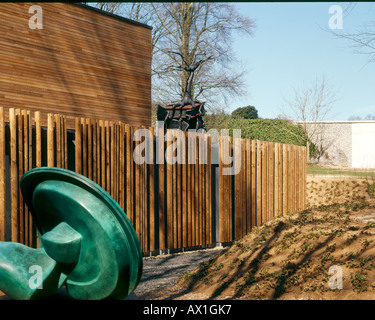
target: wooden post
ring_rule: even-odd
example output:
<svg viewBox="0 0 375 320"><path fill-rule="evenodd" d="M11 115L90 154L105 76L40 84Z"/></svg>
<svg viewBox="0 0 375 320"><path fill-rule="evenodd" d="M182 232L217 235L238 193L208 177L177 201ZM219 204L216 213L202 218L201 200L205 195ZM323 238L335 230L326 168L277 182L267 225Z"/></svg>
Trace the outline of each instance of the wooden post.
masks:
<svg viewBox="0 0 375 320"><path fill-rule="evenodd" d="M149 222L150 234L149 239L150 247L150 251L154 251L156 249L155 242L155 189L154 185L155 183L154 176L155 170L154 166L155 156L155 147L154 132L154 128L150 126L149 130L151 134L151 140L148 141L150 151L151 149L153 154L152 161L152 163L149 163L148 168L149 168L148 172L149 178L149 192L148 190L149 196Z"/></svg>
<svg viewBox="0 0 375 320"><path fill-rule="evenodd" d="M165 171L165 151L164 132L164 128L158 128L158 156L159 180L159 187L158 185L159 193L159 234L160 250L165 250L165 237L166 239L165 230L165 181L164 177Z"/></svg>
<svg viewBox="0 0 375 320"><path fill-rule="evenodd" d="M87 127L87 137L88 143L87 141L88 149L87 147L88 154L88 158L87 160L88 164L88 168L87 172L88 176L89 179L93 180L93 154L95 151L93 152L93 128L92 124L91 119L86 119L86 123L85 124Z"/></svg>
<svg viewBox="0 0 375 320"><path fill-rule="evenodd" d="M188 132L183 132L183 133L182 137L184 142L183 142L182 146L184 149L183 158L180 159L183 160L183 164L181 165L182 169L182 200L181 198L182 204L182 219L181 223L182 223L181 229L182 235L182 246L187 248L188 244L188 224L187 220L188 214L188 200L187 196L188 188L187 189L188 183L188 147L187 142L188 144L187 136Z"/></svg>
<svg viewBox="0 0 375 320"><path fill-rule="evenodd" d="M18 215L19 230L18 228L19 236L19 242L24 243L24 206L19 182L23 174L23 166L24 168L23 159L23 124L21 111L20 109L16 109L16 116L18 136L18 151L17 149L18 157L18 192Z"/></svg>
<svg viewBox="0 0 375 320"><path fill-rule="evenodd" d="M106 177L106 190L110 195L111 191L111 187L110 178L111 174L110 169L110 134L109 121L105 121L104 123L105 127L105 157Z"/></svg>
<svg viewBox="0 0 375 320"><path fill-rule="evenodd" d="M188 132L187 135L187 170L187 187L186 185L187 191L187 242L187 246L191 247L192 245L192 217L193 197L192 186L193 164L192 166L193 158L192 137L192 133Z"/></svg>
<svg viewBox="0 0 375 320"><path fill-rule="evenodd" d="M261 141L257 141L257 167L256 165L257 171L257 182L256 187L257 207L257 224L255 225L259 226L262 225L263 221L262 216L263 218L262 211L262 145Z"/></svg>
<svg viewBox="0 0 375 320"><path fill-rule="evenodd" d="M46 116L48 117L47 130L47 166L50 167L54 167L54 123L53 114L50 113Z"/></svg>
<svg viewBox="0 0 375 320"><path fill-rule="evenodd" d="M11 238L12 242L18 242L19 237L18 236L18 224L19 220L18 211L18 184L17 161L17 132L15 111L13 108L9 109L10 131L10 159L11 161L10 166L11 176L10 180L11 184Z"/></svg>
<svg viewBox="0 0 375 320"><path fill-rule="evenodd" d="M5 198L6 194L5 183L5 127L4 112L3 107L0 107L0 241L5 241L6 237L6 205Z"/></svg>
<svg viewBox="0 0 375 320"><path fill-rule="evenodd" d="M81 163L82 165L81 156L81 125L80 118L76 117L75 120L75 171L80 174L81 174L81 167L82 169Z"/></svg>
<svg viewBox="0 0 375 320"><path fill-rule="evenodd" d="M280 162L279 155L279 148L280 144L279 143L275 143L275 154L274 152L275 158L275 171L274 169L275 174L274 178L275 178L274 197L275 205L274 203L275 213L275 217L278 217L279 215L279 199L280 195L279 176L279 160Z"/></svg>
<svg viewBox="0 0 375 320"><path fill-rule="evenodd" d="M206 223L207 227L206 236L206 244L211 244L212 242L212 210L211 201L212 197L211 182L212 177L211 168L211 136L207 134L207 154L206 175L207 173L206 180L206 203L207 219Z"/></svg>
<svg viewBox="0 0 375 320"><path fill-rule="evenodd" d="M251 227L257 226L256 225L256 215L257 211L256 210L257 205L256 192L256 184L257 178L256 180L257 172L257 158L256 145L256 141L252 139L251 144Z"/></svg>
<svg viewBox="0 0 375 320"><path fill-rule="evenodd" d="M56 129L56 166L59 168L63 167L62 166L61 155L62 151L61 130L61 116L57 114L55 114L54 117L53 121L54 121Z"/></svg>
<svg viewBox="0 0 375 320"><path fill-rule="evenodd" d="M98 150L97 131L97 121L92 119L91 118L90 125L92 129L92 178L95 183L98 183L97 174L97 156ZM124 210L123 206L122 209Z"/></svg>
<svg viewBox="0 0 375 320"><path fill-rule="evenodd" d="M172 155L173 149L169 146L173 143L172 138L171 130L168 130L167 133L167 161L167 204L167 236L168 248L173 248L173 176L172 159L173 153Z"/></svg>
<svg viewBox="0 0 375 320"><path fill-rule="evenodd" d="M251 216L251 207L252 205L251 200L252 202L251 195L251 141L250 139L246 139L246 189L246 207L245 205L246 211L246 233L250 232L251 228L252 221Z"/></svg>
<svg viewBox="0 0 375 320"><path fill-rule="evenodd" d="M282 191L283 199L283 210L282 212L283 216L287 215L288 213L288 146L285 144L283 144L283 163L282 167L283 167L282 171L283 179L283 193Z"/></svg>

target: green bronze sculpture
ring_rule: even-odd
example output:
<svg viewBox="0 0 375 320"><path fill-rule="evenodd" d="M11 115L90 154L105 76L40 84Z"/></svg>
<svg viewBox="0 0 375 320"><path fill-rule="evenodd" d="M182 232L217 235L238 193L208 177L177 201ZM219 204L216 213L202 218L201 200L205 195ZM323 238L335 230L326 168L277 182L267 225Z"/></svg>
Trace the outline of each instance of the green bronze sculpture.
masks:
<svg viewBox="0 0 375 320"><path fill-rule="evenodd" d="M43 167L30 170L21 178L21 190L25 201L33 217L40 235L41 246L38 250L15 242L0 242L0 289L13 299L38 299L51 296L64 284L69 296L75 299L122 299L129 295L139 283L142 273L142 254L139 241L134 229L129 220L121 208L108 193L95 183L87 178L74 172L59 168ZM39 269L38 279L32 279Z"/></svg>

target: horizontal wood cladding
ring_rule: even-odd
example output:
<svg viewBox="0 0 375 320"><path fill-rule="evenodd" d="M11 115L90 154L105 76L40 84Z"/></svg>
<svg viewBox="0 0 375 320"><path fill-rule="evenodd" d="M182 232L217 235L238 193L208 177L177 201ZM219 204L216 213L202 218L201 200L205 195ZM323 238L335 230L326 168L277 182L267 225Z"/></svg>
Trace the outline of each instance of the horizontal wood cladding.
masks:
<svg viewBox="0 0 375 320"><path fill-rule="evenodd" d="M134 125L151 126L151 61L152 57L151 38L151 28L108 15L80 5L68 3L46 3L0 3L0 106L6 108L26 108L33 111L39 110L54 113L60 113L73 117L82 117L114 121L121 121ZM43 29L29 29L29 21L33 14L28 13L31 5L39 5L43 11ZM69 128L74 128L74 122L68 120L67 124ZM46 126L47 119L41 118L42 125Z"/></svg>

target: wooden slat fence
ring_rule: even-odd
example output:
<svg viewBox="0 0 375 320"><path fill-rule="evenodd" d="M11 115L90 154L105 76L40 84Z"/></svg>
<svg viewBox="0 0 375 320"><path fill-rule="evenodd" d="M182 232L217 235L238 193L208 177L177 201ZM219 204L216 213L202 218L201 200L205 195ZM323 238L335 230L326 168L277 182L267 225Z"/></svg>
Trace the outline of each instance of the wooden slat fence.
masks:
<svg viewBox="0 0 375 320"><path fill-rule="evenodd" d="M222 153L228 147L230 151L220 158L220 194L220 242L228 242L240 239L255 226L259 226L274 218L303 210L306 206L306 148L298 146L239 138L234 140L233 144L229 141L229 137L220 137L220 149ZM232 146L236 144L242 146L238 155L240 159L238 163L241 167L240 173L236 175L223 175L222 170L230 166L226 157L236 156Z"/></svg>
<svg viewBox="0 0 375 320"><path fill-rule="evenodd" d="M41 127L41 113L9 108L9 118L0 107L0 240L17 241L33 247L37 246L37 233L30 214L22 199L18 183L24 173L34 167L47 166L61 167L83 174L97 183L117 201L131 221L138 235L144 253L161 250L202 247L220 242L224 243L239 239L252 229L276 217L304 209L306 205L306 151L305 147L221 136L218 142L218 162L212 161L211 135L168 130L165 136L163 129L158 129L132 126L119 121L107 121L77 117L69 120L75 122L75 131L66 129L67 117L57 114L47 114L47 127Z"/></svg>

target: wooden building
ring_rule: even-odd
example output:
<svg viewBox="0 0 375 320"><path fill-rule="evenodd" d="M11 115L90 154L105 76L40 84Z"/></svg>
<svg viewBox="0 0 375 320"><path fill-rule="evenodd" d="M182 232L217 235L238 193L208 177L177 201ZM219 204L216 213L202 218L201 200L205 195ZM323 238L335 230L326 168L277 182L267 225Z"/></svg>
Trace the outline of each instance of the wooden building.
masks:
<svg viewBox="0 0 375 320"><path fill-rule="evenodd" d="M151 61L152 57L151 38L151 27L84 5L69 3L0 3L0 106L7 108L26 108L34 111L41 110L44 116L47 112L64 114L68 116L81 116L113 121L121 121L135 125L151 126ZM68 127L73 128L75 123L68 118ZM42 10L35 10L35 5L39 6ZM42 123L46 125L46 119L42 119Z"/></svg>

